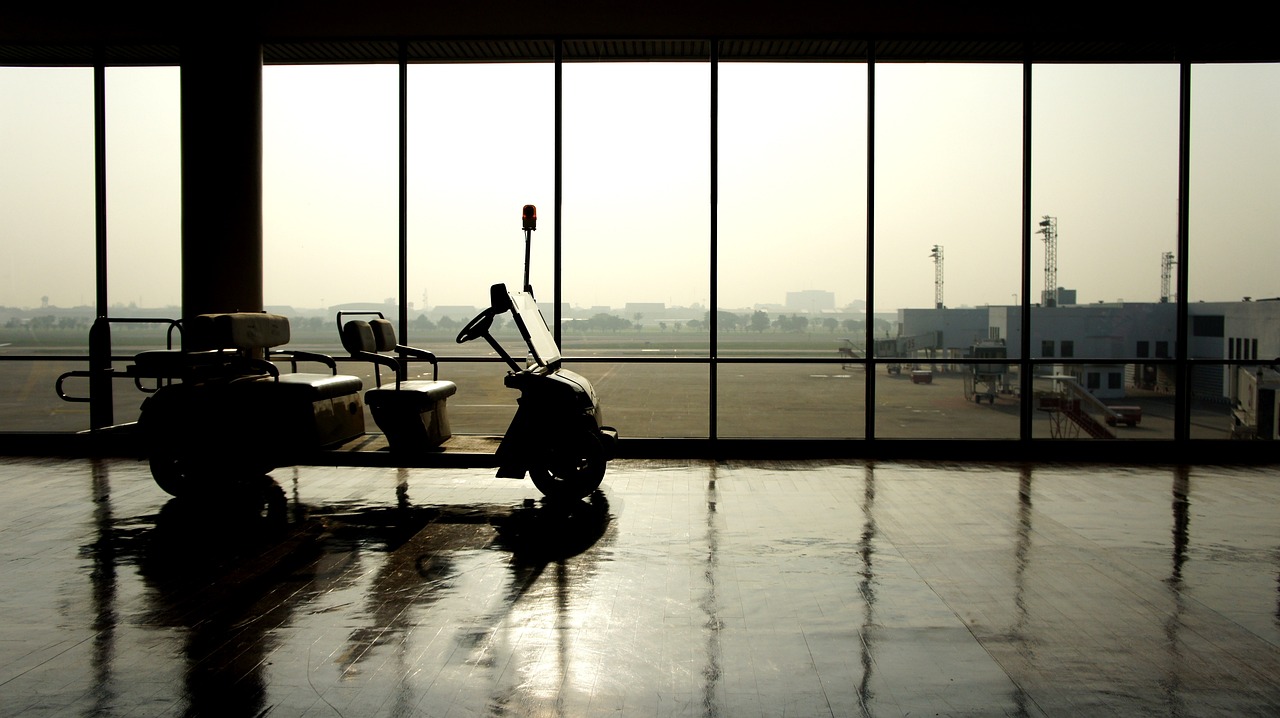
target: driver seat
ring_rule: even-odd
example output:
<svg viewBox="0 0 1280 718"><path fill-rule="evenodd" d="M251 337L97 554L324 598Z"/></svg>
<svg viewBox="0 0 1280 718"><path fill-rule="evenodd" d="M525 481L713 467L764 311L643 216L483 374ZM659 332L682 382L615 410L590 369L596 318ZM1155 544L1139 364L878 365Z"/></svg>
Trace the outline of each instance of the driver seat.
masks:
<svg viewBox="0 0 1280 718"><path fill-rule="evenodd" d="M351 320L342 325L341 336L343 345L353 358L364 359L374 364L375 388L365 392L365 401L378 427L386 436L392 451L412 451L439 446L451 437L446 405L448 397L456 393L457 387L453 382L438 380L438 362L432 352L397 344L393 324L380 317L371 321ZM433 380L407 380L407 356L428 360L433 366ZM395 378L394 386L383 387L379 369L384 366L393 370ZM396 351L400 356L388 356L382 352Z"/></svg>

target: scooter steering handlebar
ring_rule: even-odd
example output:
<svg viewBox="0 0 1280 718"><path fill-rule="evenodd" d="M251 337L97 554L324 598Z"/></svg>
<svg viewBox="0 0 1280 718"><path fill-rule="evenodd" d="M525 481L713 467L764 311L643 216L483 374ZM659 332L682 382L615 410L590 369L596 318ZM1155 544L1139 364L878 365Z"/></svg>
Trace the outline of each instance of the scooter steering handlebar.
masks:
<svg viewBox="0 0 1280 718"><path fill-rule="evenodd" d="M492 308L484 310L470 321L459 333L456 338L456 343L460 344L486 337L493 322L494 314Z"/></svg>

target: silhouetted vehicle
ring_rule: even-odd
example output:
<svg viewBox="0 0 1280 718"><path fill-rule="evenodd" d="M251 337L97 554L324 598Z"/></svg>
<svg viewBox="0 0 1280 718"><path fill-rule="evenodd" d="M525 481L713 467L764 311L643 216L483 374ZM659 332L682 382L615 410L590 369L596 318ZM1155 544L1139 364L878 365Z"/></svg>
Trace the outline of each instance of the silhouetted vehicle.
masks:
<svg viewBox="0 0 1280 718"><path fill-rule="evenodd" d="M526 242L524 291L509 291L504 283L490 287L490 306L470 321L456 336L459 344L483 338L511 368L503 384L521 392L516 413L497 451L499 477L522 478L527 473L538 488L550 498L584 498L600 485L608 460L614 456L618 432L603 425L601 409L593 387L585 377L561 367L561 352L539 309L528 282L530 233L536 228L536 209L526 204L523 214ZM509 311L525 343L528 357L526 366L520 366L490 332L495 317Z"/></svg>

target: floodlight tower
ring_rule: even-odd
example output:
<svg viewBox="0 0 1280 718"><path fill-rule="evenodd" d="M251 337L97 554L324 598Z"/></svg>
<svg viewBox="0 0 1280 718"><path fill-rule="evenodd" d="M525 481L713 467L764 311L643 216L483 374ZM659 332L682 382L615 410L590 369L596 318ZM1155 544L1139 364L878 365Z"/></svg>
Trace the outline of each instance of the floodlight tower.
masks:
<svg viewBox="0 0 1280 718"><path fill-rule="evenodd" d="M1045 215L1039 223L1040 228L1036 233L1043 235L1046 249L1045 268L1045 287L1044 302L1045 306L1058 306L1057 259L1057 239L1058 235L1057 218Z"/></svg>
<svg viewBox="0 0 1280 718"><path fill-rule="evenodd" d="M944 308L943 292L943 245L933 245L930 255L933 259L935 266L935 308L940 309Z"/></svg>
<svg viewBox="0 0 1280 718"><path fill-rule="evenodd" d="M1173 265L1176 263L1174 252L1164 252L1162 255L1162 262L1160 294L1160 303L1168 303L1171 296L1170 290Z"/></svg>

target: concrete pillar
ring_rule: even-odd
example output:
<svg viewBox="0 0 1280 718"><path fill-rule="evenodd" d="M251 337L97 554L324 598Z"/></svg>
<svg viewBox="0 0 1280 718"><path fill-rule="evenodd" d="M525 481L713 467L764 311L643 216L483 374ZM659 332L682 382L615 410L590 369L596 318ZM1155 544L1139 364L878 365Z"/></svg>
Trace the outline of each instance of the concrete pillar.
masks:
<svg viewBox="0 0 1280 718"><path fill-rule="evenodd" d="M233 40L216 43L195 43L183 46L181 68L182 237L182 296L184 320L203 313L238 311L259 311L263 308L262 275L262 50L259 42Z"/></svg>

